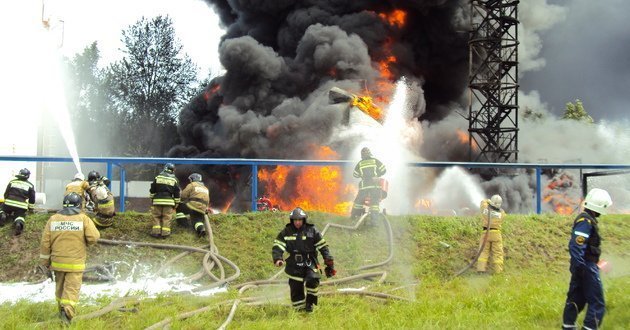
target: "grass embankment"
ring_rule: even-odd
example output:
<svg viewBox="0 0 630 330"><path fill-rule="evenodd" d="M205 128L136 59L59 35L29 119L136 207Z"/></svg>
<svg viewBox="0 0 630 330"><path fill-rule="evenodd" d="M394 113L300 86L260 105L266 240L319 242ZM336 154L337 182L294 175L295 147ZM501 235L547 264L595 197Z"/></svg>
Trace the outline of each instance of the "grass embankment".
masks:
<svg viewBox="0 0 630 330"><path fill-rule="evenodd" d="M561 324L561 316L569 278L567 244L573 217L509 215L504 225L505 273L494 276L482 276L469 272L457 278L452 277L474 257L481 233L478 219L474 217L442 217L420 216L391 217L395 247L392 264L372 270L358 271L359 267L384 260L388 256L386 236L382 225L351 231L331 227L326 234L341 277L379 270L388 271L384 282L364 281L320 287L320 292L329 292L339 288L358 288L395 295L408 299L404 301L383 300L354 295L324 295L315 313L309 315L293 312L289 306L287 285L261 287L246 291L245 297L269 296L269 302L255 306L240 305L229 328L240 329L316 328L339 329L388 329L411 328L454 329L462 328L503 329L558 328ZM286 222L287 213L250 213L241 215L215 215L210 219L219 253L239 265L242 274L234 284L273 277L277 270L271 263L270 251L273 239ZM212 297L165 295L141 300L135 313L115 311L96 318L73 322L73 328L106 329L116 328L133 329L145 328L166 318L209 305L217 307L198 315L170 324L175 329L217 329L225 320L232 306L228 302L238 297L236 288ZM600 223L605 258L613 263L613 271L603 276L608 313L603 321L606 329L625 329L630 322L630 223L621 216L605 216ZM48 215L32 215L28 219L26 232L18 238L11 236L8 226L0 229L0 281L36 280L41 277L33 271L38 261L40 234ZM166 241L149 238L150 215L130 212L118 216L115 226L101 232L102 238L199 246L207 243L192 233L174 226L173 236ZM90 250L88 265L118 261L121 276L128 270L124 266L140 262L157 271L164 262L180 252L153 248L99 245ZM55 302L36 303L22 302L0 305L0 319L4 328L32 328L34 323L56 319ZM174 265L170 271L194 275L201 267L201 254L192 254ZM103 297L89 304L83 301L78 310L79 315L99 310L118 297ZM347 219L314 212L309 219L322 230L327 222L350 224ZM61 326L56 321L48 324L49 329Z"/></svg>

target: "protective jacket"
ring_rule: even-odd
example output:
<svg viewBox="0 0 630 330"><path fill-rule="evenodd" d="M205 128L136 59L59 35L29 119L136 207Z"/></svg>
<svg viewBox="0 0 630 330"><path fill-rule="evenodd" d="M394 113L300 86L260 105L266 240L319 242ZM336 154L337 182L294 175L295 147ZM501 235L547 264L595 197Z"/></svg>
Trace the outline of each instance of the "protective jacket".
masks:
<svg viewBox="0 0 630 330"><path fill-rule="evenodd" d="M92 201L95 203L97 214L108 217L113 216L115 212L114 197L105 184L101 181L93 181L90 185L88 192Z"/></svg>
<svg viewBox="0 0 630 330"><path fill-rule="evenodd" d="M27 210L34 207L35 199L35 192L33 184L27 180L16 177L8 183L4 195L4 204L12 207Z"/></svg>
<svg viewBox="0 0 630 330"><path fill-rule="evenodd" d="M65 191L64 196L65 196L73 192L78 194L82 199L85 203L85 194L86 192L89 188L89 184L87 181L78 179L74 179L74 180L67 184L65 188Z"/></svg>
<svg viewBox="0 0 630 330"><path fill-rule="evenodd" d="M181 193L181 201L186 204L189 209L196 211L199 213L206 213L210 201L209 192L208 188L201 182L190 182Z"/></svg>
<svg viewBox="0 0 630 330"><path fill-rule="evenodd" d="M315 270L318 268L318 250L325 260L334 258L329 251L328 244L321 234L313 224L305 223L299 230L290 222L278 235L275 240L272 250L272 256L274 263L278 260L282 260L284 252L290 253L286 261L285 271L290 278L301 280L304 276L304 268L309 268Z"/></svg>
<svg viewBox="0 0 630 330"><path fill-rule="evenodd" d="M86 249L87 245L95 244L100 237L100 233L96 228L91 219L77 208L72 207L65 208L52 216L46 224L42 236L40 255L41 262L45 266L50 266L52 270L67 272L82 272L85 270L86 254Z"/></svg>
<svg viewBox="0 0 630 330"><path fill-rule="evenodd" d="M580 268L584 268L587 263L591 263L598 264L601 253L600 244L601 246L601 239L599 233L597 219L585 212L582 212L574 221L571 240L569 242L569 249L571 260L571 270L573 271Z"/></svg>
<svg viewBox="0 0 630 330"><path fill-rule="evenodd" d="M490 200L486 199L481 202L480 207L480 211L482 215L482 221L483 229L501 230L502 224L503 219L505 218L506 214L504 210L499 208L495 208L490 205Z"/></svg>
<svg viewBox="0 0 630 330"><path fill-rule="evenodd" d="M174 174L164 171L163 171L157 176L156 176L150 187L150 195L153 205L164 206L174 206L180 202L180 189L178 180Z"/></svg>
<svg viewBox="0 0 630 330"><path fill-rule="evenodd" d="M383 163L379 160L375 158L368 158L362 160L358 162L354 169L353 174L354 178L359 178L363 181L360 184L360 190L364 189L375 188L380 188L374 179L382 176L386 173L386 169Z"/></svg>

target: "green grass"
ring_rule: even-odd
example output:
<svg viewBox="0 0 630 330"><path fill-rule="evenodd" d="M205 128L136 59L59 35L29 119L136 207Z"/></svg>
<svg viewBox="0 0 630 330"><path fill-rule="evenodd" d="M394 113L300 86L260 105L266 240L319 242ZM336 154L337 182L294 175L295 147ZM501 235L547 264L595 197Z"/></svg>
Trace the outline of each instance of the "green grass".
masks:
<svg viewBox="0 0 630 330"><path fill-rule="evenodd" d="M379 270L387 271L387 277L382 284L366 280L337 286L359 288L395 295L408 299L404 301L383 300L355 295L323 295L314 314L308 315L294 312L288 305L288 286L266 286L246 291L245 297L282 297L257 306L240 305L229 329L323 328L334 329L504 329L559 328L569 278L567 242L573 218L553 215L509 215L504 224L505 273L493 276L480 276L470 272L456 278L452 277L474 257L481 233L479 221L476 217L390 216L395 246L392 264L372 270L358 271L359 267L384 260L388 256L386 235L381 225L353 231L330 228L326 234L341 277ZM286 223L287 213L248 213L235 215L214 215L210 219L219 253L238 265L242 273L235 283L269 278L278 271L272 264L270 250L274 238ZM215 307L202 314L170 324L172 329L206 329L219 327L226 319L231 307L227 302L238 297L235 288L211 297L202 297L165 294L141 300L135 313L115 311L94 319L76 321L72 327L78 329L140 329L181 313L210 305ZM613 271L602 276L608 310L603 323L606 329L625 329L630 322L630 222L623 216L604 216L599 226L603 239L604 258L612 262ZM49 214L29 215L25 234L17 238L12 236L7 226L0 229L0 281L38 280L33 270L37 263L41 230ZM166 240L155 240L148 235L151 224L148 214L130 212L118 215L114 227L101 232L102 238L198 246L206 243L189 231L174 226L173 236ZM4 329L30 329L34 323L53 320L46 328L59 329L53 302L35 303L21 301L14 304L0 304L0 323ZM122 260L130 263L138 260L156 270L179 251L138 247L133 248L99 245L90 249L88 265ZM169 271L192 275L200 269L201 254L191 254L172 266ZM321 213L313 213L309 219L322 230L327 222L350 224L348 219ZM94 301L80 303L79 316L100 309L116 297L102 297ZM334 287L322 286L319 291L332 291ZM119 272L130 271L120 266ZM200 283L212 283L204 279Z"/></svg>

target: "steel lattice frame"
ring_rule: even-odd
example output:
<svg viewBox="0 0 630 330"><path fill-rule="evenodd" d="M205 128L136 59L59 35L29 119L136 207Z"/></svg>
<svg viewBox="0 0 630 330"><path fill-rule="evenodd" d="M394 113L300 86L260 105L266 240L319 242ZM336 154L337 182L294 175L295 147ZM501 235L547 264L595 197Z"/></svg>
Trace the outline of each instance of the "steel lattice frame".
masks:
<svg viewBox="0 0 630 330"><path fill-rule="evenodd" d="M469 87L470 91L469 118L469 144L471 161L508 163L518 161L518 42L517 38L518 24L517 8L519 0L471 0L471 25L472 29L469 41L470 61Z"/></svg>

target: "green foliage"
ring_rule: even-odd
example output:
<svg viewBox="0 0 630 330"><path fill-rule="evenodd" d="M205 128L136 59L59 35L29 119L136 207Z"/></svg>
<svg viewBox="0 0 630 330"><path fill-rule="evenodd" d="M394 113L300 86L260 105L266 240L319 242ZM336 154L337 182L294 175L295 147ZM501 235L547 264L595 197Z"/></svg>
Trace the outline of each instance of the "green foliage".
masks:
<svg viewBox="0 0 630 330"><path fill-rule="evenodd" d="M506 253L505 274L483 277L469 272L455 279L452 275L469 263L475 254L482 233L478 217L391 216L394 245L394 257L390 265L361 272L358 267L384 260L388 254L386 235L382 224L361 228L357 231L329 228L325 236L335 258L340 277L380 270L388 271L384 283L365 280L348 284L320 287L320 293L330 292L338 288L358 288L400 296L410 301L381 300L346 294L322 294L315 313L308 315L290 309L287 285L254 288L244 292L245 297L268 297L268 301L261 305L239 305L229 329L321 328L346 329L375 329L552 328L559 327L569 278L567 244L573 216L544 215L508 215L503 228ZM242 272L236 283L269 278L279 270L272 265L270 253L273 239L288 221L288 213L257 212L242 214L212 215L210 220L219 254L235 262ZM112 312L91 320L79 320L72 326L78 329L145 328L166 318L207 306L212 307L201 315L171 323L172 329L206 329L219 327L227 317L233 299L240 297L233 287L228 292L209 297L167 294L141 300L136 313ZM611 329L621 329L630 324L630 273L629 250L630 224L624 215L608 215L601 218L600 228L603 239L603 258L612 262L613 271L602 275L607 305L604 327ZM38 256L39 235L48 214L30 215L25 233L18 238L12 237L8 225L0 229L0 249L11 252L0 255L1 281L31 279L30 270ZM62 328L56 320L55 304L53 300L42 303L19 302L0 306L0 317L5 328L32 328L33 322L52 321L47 328ZM115 260L135 261L158 269L164 262L180 252L146 247L129 248L99 245L89 251L88 265ZM101 231L103 238L122 240L155 242L148 234L151 225L150 216L144 213L129 212L117 215L114 227ZM201 246L207 243L188 230L174 226L173 236L161 243ZM194 273L200 269L200 254L192 254L170 268L168 272ZM312 211L308 219L322 231L328 222L350 225L350 219ZM113 298L104 297L95 301L81 300L78 315L84 315L108 305Z"/></svg>
<svg viewBox="0 0 630 330"><path fill-rule="evenodd" d="M187 54L183 53L182 46L176 37L172 22L169 17L158 16L150 20L143 18L123 32L121 41L123 42L125 57L109 66L107 76L107 83L115 106L123 118L122 137L135 142L126 144L125 154L140 156L161 156L172 146L177 143L176 120L177 112L193 95L197 69Z"/></svg>
<svg viewBox="0 0 630 330"><path fill-rule="evenodd" d="M593 123L594 121L592 117L588 114L584 108L581 100L576 99L575 104L569 101L566 105L566 109L562 119L567 119L586 122L587 123Z"/></svg>

